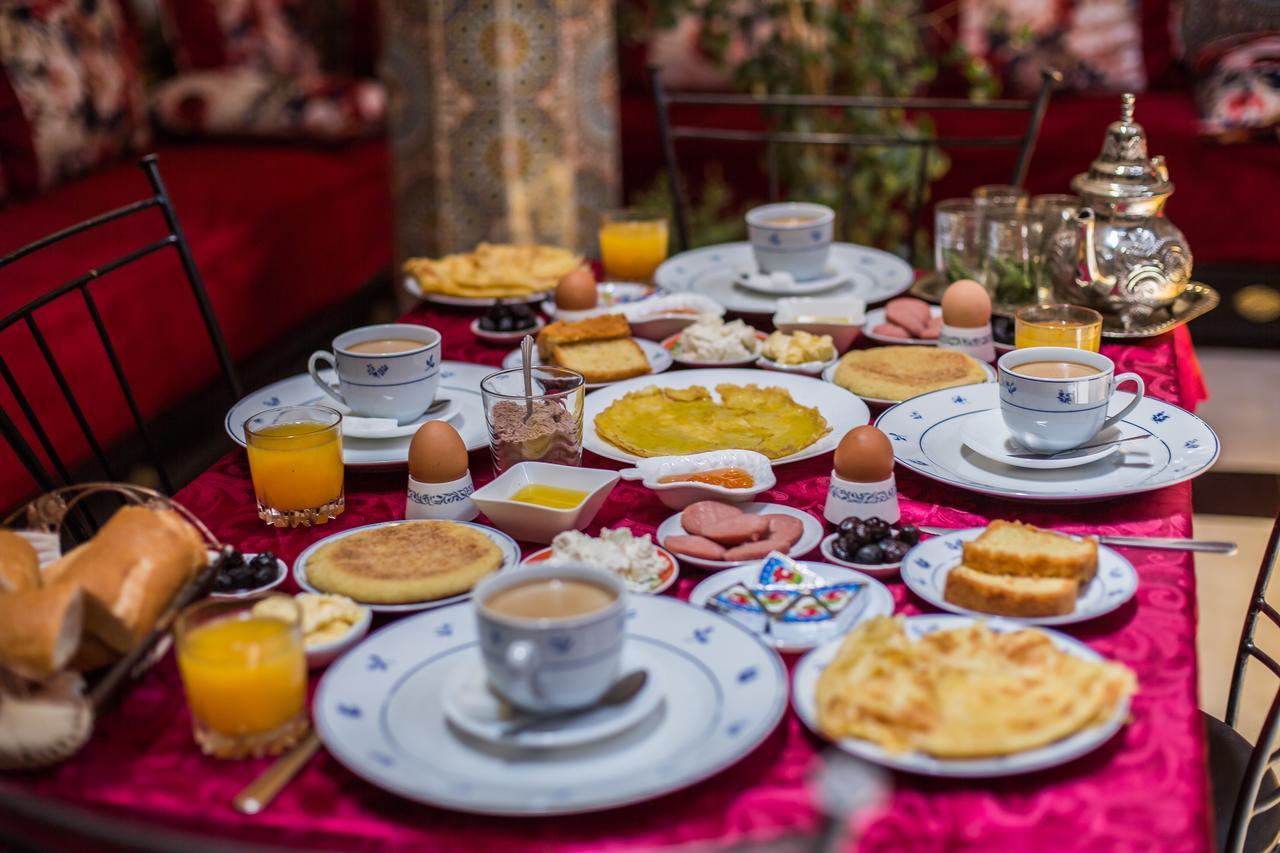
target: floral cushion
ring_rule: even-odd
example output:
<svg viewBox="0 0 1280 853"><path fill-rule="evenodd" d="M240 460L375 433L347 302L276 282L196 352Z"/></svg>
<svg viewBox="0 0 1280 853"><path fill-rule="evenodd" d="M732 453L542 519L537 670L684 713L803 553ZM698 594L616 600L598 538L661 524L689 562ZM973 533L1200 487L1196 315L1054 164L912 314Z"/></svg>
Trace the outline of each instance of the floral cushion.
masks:
<svg viewBox="0 0 1280 853"><path fill-rule="evenodd" d="M970 54L987 59L1001 74L1008 94L1031 95L1041 86L1040 70L1049 66L1063 73L1063 88L1098 91L1142 91L1146 85L1139 0L960 0L959 42Z"/></svg>
<svg viewBox="0 0 1280 853"><path fill-rule="evenodd" d="M0 165L5 181L5 194L34 193L147 145L148 126L136 48L117 0L32 0L0 4L0 139Z"/></svg>
<svg viewBox="0 0 1280 853"><path fill-rule="evenodd" d="M251 138L308 139L336 141L372 134L381 129L387 96L380 82L318 75L303 78L276 74L251 68L228 68L184 73L159 85L152 95L152 114L158 130L181 136L207 135Z"/></svg>
<svg viewBox="0 0 1280 853"><path fill-rule="evenodd" d="M302 34L300 23L303 0L164 0L164 9L177 64L184 70L209 69L231 66L246 67L287 75L311 75L319 72L318 53Z"/></svg>
<svg viewBox="0 0 1280 853"><path fill-rule="evenodd" d="M1197 89L1202 131L1224 142L1242 141L1259 136L1276 137L1280 131L1280 32L1240 39L1233 46L1221 45L1214 59L1197 63L1206 69Z"/></svg>

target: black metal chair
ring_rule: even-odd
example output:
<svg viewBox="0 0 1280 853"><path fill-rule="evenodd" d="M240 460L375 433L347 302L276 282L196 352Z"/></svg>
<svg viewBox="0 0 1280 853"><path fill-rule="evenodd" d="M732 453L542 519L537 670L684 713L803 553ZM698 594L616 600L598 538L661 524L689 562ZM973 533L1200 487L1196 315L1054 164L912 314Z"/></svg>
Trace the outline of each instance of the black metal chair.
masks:
<svg viewBox="0 0 1280 853"><path fill-rule="evenodd" d="M103 474L112 481L121 478L108 453L104 450L37 320L37 311L77 292L83 300L130 413L146 461L154 467L166 492L173 493L173 482L157 452L134 393L89 286L116 271L149 256L172 248L177 254L216 356L221 376L235 400L243 393L219 326L178 217L158 169L156 155L148 155L138 162L150 185L153 194L60 231L0 258L0 272L34 253L54 249L76 235L155 208L162 214L166 229L165 235L48 290L37 298L0 319L0 334L20 324L26 327ZM45 491L74 482L68 462L62 458L10 366L0 352L0 376L14 398L28 434L33 435L44 455L44 460L24 435L23 429L8 411L0 410L0 432L38 488Z"/></svg>
<svg viewBox="0 0 1280 853"><path fill-rule="evenodd" d="M649 65L648 74L655 104L661 145L673 201L673 215L679 251L690 248L688 205L684 183L680 178L675 143L680 140L705 140L764 145L769 202L781 198L778 170L779 147L795 145L835 146L848 149L840 205L841 221L847 224L852 202L851 187L855 150L862 148L909 148L917 150L917 166L911 199L910 233L913 240L919 232L927 182L928 151L933 148L1014 148L1018 153L1010 181L1011 185L1022 186L1054 85L1062 79L1059 72L1049 69L1043 70L1041 87L1032 101L1008 100L973 101L968 99L917 97L905 98L846 96L724 94L666 91L657 66ZM674 105L754 107L761 110L786 107L852 111L960 111L1025 112L1029 120L1021 136L954 136L945 138L930 134L915 137L850 133L782 131L775 129L751 130L672 125L669 109Z"/></svg>
<svg viewBox="0 0 1280 853"><path fill-rule="evenodd" d="M1274 749L1277 734L1280 730L1280 688L1278 684L1255 744L1251 745L1236 729L1245 674L1250 657L1260 662L1276 677L1280 679L1280 662L1254 644L1259 615L1280 628L1280 612L1265 600L1265 593L1280 554L1280 517L1276 518L1260 567L1239 641L1224 722L1204 714L1213 797L1217 848L1228 853L1275 850L1280 836L1280 789L1273 766L1280 758L1280 750Z"/></svg>

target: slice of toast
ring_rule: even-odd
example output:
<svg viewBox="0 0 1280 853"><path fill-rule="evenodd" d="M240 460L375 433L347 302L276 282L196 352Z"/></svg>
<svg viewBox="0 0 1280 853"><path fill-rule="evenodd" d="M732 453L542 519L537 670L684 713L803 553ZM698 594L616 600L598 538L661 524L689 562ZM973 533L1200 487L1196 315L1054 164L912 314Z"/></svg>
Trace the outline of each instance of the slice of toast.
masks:
<svg viewBox="0 0 1280 853"><path fill-rule="evenodd" d="M1055 577L1039 577L991 574L973 569L965 565L956 565L947 575L943 597L948 602L973 611L1012 617L1037 617L1071 614L1076 605L1079 585L1075 579Z"/></svg>
<svg viewBox="0 0 1280 853"><path fill-rule="evenodd" d="M629 323L622 314L608 314L589 317L578 321L556 321L549 324L538 334L536 341L540 356L545 360L550 358L556 346L594 341L612 340L632 337Z"/></svg>
<svg viewBox="0 0 1280 853"><path fill-rule="evenodd" d="M1087 537L1080 538L1045 530L1024 523L997 520L990 523L984 532L974 540L963 544L963 564L972 570L989 573L1048 578L1065 578L1074 580L1083 585L1091 581L1097 571L1097 541Z"/></svg>
<svg viewBox="0 0 1280 853"><path fill-rule="evenodd" d="M588 383L612 382L650 373L650 365L642 348L631 338L569 344L555 346L551 359L556 365L580 372Z"/></svg>

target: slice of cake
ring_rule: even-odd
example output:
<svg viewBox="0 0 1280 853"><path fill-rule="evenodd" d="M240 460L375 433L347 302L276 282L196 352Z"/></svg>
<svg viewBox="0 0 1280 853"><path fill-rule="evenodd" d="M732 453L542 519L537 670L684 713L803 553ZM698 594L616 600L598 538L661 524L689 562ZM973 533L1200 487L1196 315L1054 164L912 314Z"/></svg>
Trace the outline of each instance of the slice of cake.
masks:
<svg viewBox="0 0 1280 853"><path fill-rule="evenodd" d="M552 360L556 365L580 372L588 383L612 382L650 373L650 365L644 351L634 339L628 338L559 345L552 350Z"/></svg>
<svg viewBox="0 0 1280 853"><path fill-rule="evenodd" d="M631 329L624 315L618 314L608 314L589 317L578 321L555 321L546 326L538 335L536 341L540 356L545 360L549 359L557 346L594 341L601 341L631 338Z"/></svg>
<svg viewBox="0 0 1280 853"><path fill-rule="evenodd" d="M993 574L975 570L965 565L957 565L948 573L944 590L944 600L970 610L997 615L1016 617L1040 617L1070 614L1076 606L1079 585L1075 579L1056 577L1039 577L1005 574Z"/></svg>
<svg viewBox="0 0 1280 853"><path fill-rule="evenodd" d="M1097 541L1091 538L1070 536L1040 529L1030 524L997 520L990 523L981 535L963 546L963 564L971 570L1000 575L1014 575L1043 578L1061 578L1074 580L1082 586L1090 582L1097 571Z"/></svg>

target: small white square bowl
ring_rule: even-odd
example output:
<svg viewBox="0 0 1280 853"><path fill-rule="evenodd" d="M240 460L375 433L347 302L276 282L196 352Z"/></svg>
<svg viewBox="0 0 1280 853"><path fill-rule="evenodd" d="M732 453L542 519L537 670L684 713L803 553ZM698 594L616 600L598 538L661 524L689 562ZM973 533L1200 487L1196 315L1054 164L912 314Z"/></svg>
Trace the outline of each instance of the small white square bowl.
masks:
<svg viewBox="0 0 1280 853"><path fill-rule="evenodd" d="M584 468L540 462L522 462L512 467L492 481L474 492L471 498L483 514L499 529L518 540L548 544L558 533L572 529L582 529L589 525L619 480L617 471ZM512 500L511 496L530 483L586 492L586 496L578 506L567 509L558 509Z"/></svg>
<svg viewBox="0 0 1280 853"><path fill-rule="evenodd" d="M803 330L816 335L830 335L838 352L843 353L852 345L865 321L865 301L855 297L832 298L812 297L792 297L777 300L777 310L772 319L775 329L788 333ZM848 322L840 323L810 322L797 322L794 318L805 315L849 317Z"/></svg>

